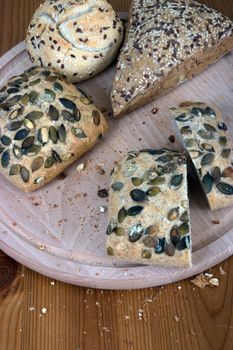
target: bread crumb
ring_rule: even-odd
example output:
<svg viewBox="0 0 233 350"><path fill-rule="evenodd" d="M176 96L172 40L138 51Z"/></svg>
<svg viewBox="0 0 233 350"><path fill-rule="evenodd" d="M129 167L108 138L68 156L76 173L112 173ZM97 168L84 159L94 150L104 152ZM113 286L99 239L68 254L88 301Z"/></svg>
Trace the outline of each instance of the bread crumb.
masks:
<svg viewBox="0 0 233 350"><path fill-rule="evenodd" d="M179 317L175 315L174 318L176 322L179 322L180 321L180 317Z"/></svg>
<svg viewBox="0 0 233 350"><path fill-rule="evenodd" d="M219 278L211 278L209 282L210 284L211 285L217 287L221 284L220 283L218 279Z"/></svg>
<svg viewBox="0 0 233 350"><path fill-rule="evenodd" d="M79 172L83 171L85 167L85 163L81 163L76 167L76 171Z"/></svg>
<svg viewBox="0 0 233 350"><path fill-rule="evenodd" d="M220 221L218 220L212 220L212 223L215 224L220 224Z"/></svg>
<svg viewBox="0 0 233 350"><path fill-rule="evenodd" d="M208 277L204 276L204 274L202 273L198 275L194 279L190 281L192 283L198 287L202 289L204 289L208 284L209 286L209 281Z"/></svg>
<svg viewBox="0 0 233 350"><path fill-rule="evenodd" d="M35 307L31 307L33 306L29 307L29 311L35 311Z"/></svg>
<svg viewBox="0 0 233 350"><path fill-rule="evenodd" d="M42 307L41 312L42 314L46 314L47 312L47 308L46 307Z"/></svg>
<svg viewBox="0 0 233 350"><path fill-rule="evenodd" d="M221 265L219 268L219 271L220 275L225 275L226 273L226 272L222 267Z"/></svg>

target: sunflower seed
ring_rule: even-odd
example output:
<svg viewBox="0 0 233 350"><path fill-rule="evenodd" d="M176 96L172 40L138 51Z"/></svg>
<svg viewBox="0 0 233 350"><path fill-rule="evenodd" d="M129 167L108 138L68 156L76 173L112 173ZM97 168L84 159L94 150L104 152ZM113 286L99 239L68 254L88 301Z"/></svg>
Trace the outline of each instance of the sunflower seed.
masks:
<svg viewBox="0 0 233 350"><path fill-rule="evenodd" d="M179 216L179 207L175 208L173 208L169 211L167 216L168 220L172 221L177 219Z"/></svg>
<svg viewBox="0 0 233 350"><path fill-rule="evenodd" d="M165 242L165 238L159 238L159 242L158 243L154 249L155 253L160 254L162 254L164 251Z"/></svg>
<svg viewBox="0 0 233 350"><path fill-rule="evenodd" d="M29 180L30 176L29 172L26 167L21 167L20 172L21 177L24 182L27 183Z"/></svg>
<svg viewBox="0 0 233 350"><path fill-rule="evenodd" d="M1 143L5 146L9 146L11 144L11 140L8 136L4 135L1 137Z"/></svg>
<svg viewBox="0 0 233 350"><path fill-rule="evenodd" d="M18 175L20 172L21 166L18 164L14 165L12 165L10 169L9 175L12 176Z"/></svg>
<svg viewBox="0 0 233 350"><path fill-rule="evenodd" d="M45 181L45 177L43 176L41 176L39 177L34 180L34 184L40 185L41 184Z"/></svg>
<svg viewBox="0 0 233 350"><path fill-rule="evenodd" d="M179 174L181 175L176 175L172 177L170 184L171 188L174 188L178 189L182 184L183 180L183 174Z"/></svg>
<svg viewBox="0 0 233 350"><path fill-rule="evenodd" d="M218 127L220 130L227 131L227 127L225 123L223 122L218 122Z"/></svg>
<svg viewBox="0 0 233 350"><path fill-rule="evenodd" d="M177 250L181 250L181 251L185 249L190 249L190 235L187 235L185 236L177 243L176 248Z"/></svg>
<svg viewBox="0 0 233 350"><path fill-rule="evenodd" d="M45 91L43 95L39 97L41 98L40 99L44 101L45 102L51 102L55 100L56 96L56 95L53 91L49 89L45 89Z"/></svg>
<svg viewBox="0 0 233 350"><path fill-rule="evenodd" d="M152 255L150 251L146 250L143 250L142 253L142 258L145 259L150 259Z"/></svg>
<svg viewBox="0 0 233 350"><path fill-rule="evenodd" d="M77 108L76 104L72 101L66 98L60 98L59 100L63 106L69 109L73 110Z"/></svg>
<svg viewBox="0 0 233 350"><path fill-rule="evenodd" d="M65 162L69 161L70 159L74 157L74 153L70 152L68 153L66 153L66 154L62 156L62 161ZM78 165L76 169L78 172L78 167L82 165L85 163L80 164L79 166ZM84 166L85 168L85 165Z"/></svg>
<svg viewBox="0 0 233 350"><path fill-rule="evenodd" d="M225 146L227 143L227 138L224 136L220 136L219 139L219 143L221 146Z"/></svg>
<svg viewBox="0 0 233 350"><path fill-rule="evenodd" d="M51 105L49 107L48 114L51 120L56 121L59 119L59 112L58 110L55 106Z"/></svg>
<svg viewBox="0 0 233 350"><path fill-rule="evenodd" d="M125 185L121 182L116 182L112 184L111 187L113 190L114 191L120 191L124 186Z"/></svg>
<svg viewBox="0 0 233 350"><path fill-rule="evenodd" d="M151 236L147 236L143 238L143 242L146 247L152 248L156 247L159 242L159 239L156 237Z"/></svg>
<svg viewBox="0 0 233 350"><path fill-rule="evenodd" d="M54 165L56 161L53 157L54 156L52 156L48 157L45 161L44 166L46 169L50 168Z"/></svg>
<svg viewBox="0 0 233 350"><path fill-rule="evenodd" d="M216 114L213 109L209 108L211 107L206 107L204 111L204 113L208 115L212 118L214 118L212 119L216 118Z"/></svg>
<svg viewBox="0 0 233 350"><path fill-rule="evenodd" d="M127 212L125 208L123 207L119 210L118 215L118 222L121 223L122 223L127 216Z"/></svg>
<svg viewBox="0 0 233 350"><path fill-rule="evenodd" d="M218 183L220 181L221 177L221 171L219 167L214 167L211 174L213 179L214 183Z"/></svg>
<svg viewBox="0 0 233 350"><path fill-rule="evenodd" d="M141 238L144 231L144 230L141 224L137 224L133 225L133 226L129 228L128 235L129 241L133 243L137 241Z"/></svg>
<svg viewBox="0 0 233 350"><path fill-rule="evenodd" d="M35 91L31 91L29 95L29 102L33 104L36 104L38 101L39 95L40 94ZM26 106L27 102L26 104L24 100L24 103Z"/></svg>
<svg viewBox="0 0 233 350"><path fill-rule="evenodd" d="M113 219L111 219L107 227L106 234L108 235L112 233L113 231L114 233L114 231L117 226L117 222Z"/></svg>
<svg viewBox="0 0 233 350"><path fill-rule="evenodd" d="M22 155L21 152L21 148L16 145L13 146L13 151L14 155L17 159L21 159Z"/></svg>
<svg viewBox="0 0 233 350"><path fill-rule="evenodd" d="M62 160L59 154L54 150L52 150L52 156L55 160L56 162L61 163L62 163Z"/></svg>
<svg viewBox="0 0 233 350"><path fill-rule="evenodd" d="M154 187L150 187L147 191L146 194L151 197L153 197L157 195L161 192L160 188L156 186L152 186Z"/></svg>
<svg viewBox="0 0 233 350"><path fill-rule="evenodd" d="M34 136L30 136L25 139L24 140L22 144L22 149L25 149L31 147L34 143L35 138Z"/></svg>
<svg viewBox="0 0 233 350"><path fill-rule="evenodd" d="M189 224L187 223L183 223L180 227L179 225L178 231L181 236L182 236L188 233L189 231Z"/></svg>
<svg viewBox="0 0 233 350"><path fill-rule="evenodd" d="M127 215L130 216L135 216L141 213L141 212L144 208L141 206L134 206L130 208L127 210Z"/></svg>
<svg viewBox="0 0 233 350"><path fill-rule="evenodd" d="M205 193L207 194L211 192L213 185L213 180L212 176L208 173L203 177L202 182L202 183Z"/></svg>
<svg viewBox="0 0 233 350"><path fill-rule="evenodd" d="M35 127L34 123L32 123L34 122L28 119L26 117L22 122L25 127L30 130L34 129Z"/></svg>
<svg viewBox="0 0 233 350"><path fill-rule="evenodd" d="M188 211L185 211L185 213L184 211L180 217L180 220L183 222L188 222L189 220L189 216Z"/></svg>
<svg viewBox="0 0 233 350"><path fill-rule="evenodd" d="M178 228L179 227L176 226L172 227L172 228L170 232L170 238L171 242L175 245L180 241L180 235L178 229Z"/></svg>
<svg viewBox="0 0 233 350"><path fill-rule="evenodd" d="M29 113L24 117L32 121L39 119L43 117L44 113L40 111L33 111Z"/></svg>
<svg viewBox="0 0 233 350"><path fill-rule="evenodd" d="M25 139L28 135L29 134L29 130L27 129L22 129L18 131L15 135L14 140L21 140Z"/></svg>
<svg viewBox="0 0 233 350"><path fill-rule="evenodd" d="M39 157L35 158L32 162L31 168L32 172L34 172L40 169L42 166L44 162L44 158L42 157Z"/></svg>
<svg viewBox="0 0 233 350"><path fill-rule="evenodd" d="M204 123L203 125L207 131L212 132L213 132L213 133L217 131L216 128L211 125L207 123Z"/></svg>
<svg viewBox="0 0 233 350"><path fill-rule="evenodd" d="M195 150L190 150L189 152L190 156L192 159L196 159L202 155L203 155L203 153L199 151Z"/></svg>
<svg viewBox="0 0 233 350"><path fill-rule="evenodd" d="M230 184L223 182L219 182L216 186L220 192L226 195L233 195L233 186L230 185Z"/></svg>
<svg viewBox="0 0 233 350"><path fill-rule="evenodd" d="M58 136L59 140L61 143L65 143L66 141L66 129L64 125L65 124L61 124L59 128L58 129Z"/></svg>
<svg viewBox="0 0 233 350"><path fill-rule="evenodd" d="M193 119L193 116L183 113L184 114L182 114L175 118L177 121L181 122L185 122L189 121Z"/></svg>
<svg viewBox="0 0 233 350"><path fill-rule="evenodd" d="M143 179L136 177L132 177L131 180L133 185L135 186L139 186L143 183Z"/></svg>
<svg viewBox="0 0 233 350"><path fill-rule="evenodd" d="M112 247L107 247L107 254L110 256L114 256L114 251Z"/></svg>
<svg viewBox="0 0 233 350"><path fill-rule="evenodd" d="M58 91L63 92L63 87L60 83L56 82L53 84L53 86L55 91Z"/></svg>
<svg viewBox="0 0 233 350"><path fill-rule="evenodd" d="M94 124L97 126L100 124L101 118L99 111L95 110L92 111L92 116Z"/></svg>
<svg viewBox="0 0 233 350"><path fill-rule="evenodd" d="M207 143L203 143L201 144L200 144L199 148L200 146L200 148L205 150L209 152L215 152L215 150L213 146Z"/></svg>
<svg viewBox="0 0 233 350"><path fill-rule="evenodd" d="M203 139L209 140L214 139L214 134L211 132L204 130L200 129L202 130L198 130L197 134Z"/></svg>
<svg viewBox="0 0 233 350"><path fill-rule="evenodd" d="M206 154L202 157L201 164L203 166L209 165L213 163L215 156L215 154L213 153L208 153Z"/></svg>
<svg viewBox="0 0 233 350"><path fill-rule="evenodd" d="M144 201L147 199L146 193L143 191L139 189L133 189L130 193L130 195L133 201L139 202L143 202Z"/></svg>
<svg viewBox="0 0 233 350"><path fill-rule="evenodd" d="M54 126L50 126L49 131L49 136L52 142L55 144L57 143L58 139L57 131L55 127Z"/></svg>
<svg viewBox="0 0 233 350"><path fill-rule="evenodd" d="M151 225L148 227L147 228L145 231L146 236L147 235L154 236L158 234L159 230L159 226L155 224L153 225Z"/></svg>
<svg viewBox="0 0 233 350"><path fill-rule="evenodd" d="M197 107L193 107L191 111L192 114L196 116L202 116L203 113L204 115L204 109Z"/></svg>
<svg viewBox="0 0 233 350"><path fill-rule="evenodd" d="M190 126L185 126L183 127L182 127L180 131L182 135L188 135L192 134L192 130L191 130Z"/></svg>
<svg viewBox="0 0 233 350"><path fill-rule="evenodd" d="M77 137L81 139L86 138L87 138L87 136L84 131L80 128L76 128L72 127L71 130L72 134Z"/></svg>
<svg viewBox="0 0 233 350"><path fill-rule="evenodd" d="M167 255L171 257L174 256L175 252L175 245L174 247L173 243L169 243L165 242L164 249L164 251Z"/></svg>
<svg viewBox="0 0 233 350"><path fill-rule="evenodd" d="M225 158L229 158L231 153L231 149L224 149L221 154L222 158L227 159Z"/></svg>
<svg viewBox="0 0 233 350"><path fill-rule="evenodd" d="M121 227L116 227L114 231L117 236L121 236L125 235L125 229Z"/></svg>
<svg viewBox="0 0 233 350"><path fill-rule="evenodd" d="M49 133L47 128L46 127L41 127L38 131L38 133L37 137L39 142L44 146L48 143L49 139Z"/></svg>

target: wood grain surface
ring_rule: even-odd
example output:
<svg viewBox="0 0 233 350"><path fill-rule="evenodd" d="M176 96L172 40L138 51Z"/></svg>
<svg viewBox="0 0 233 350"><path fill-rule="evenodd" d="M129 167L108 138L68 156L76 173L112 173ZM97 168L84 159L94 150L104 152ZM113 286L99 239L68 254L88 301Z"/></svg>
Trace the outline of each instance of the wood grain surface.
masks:
<svg viewBox="0 0 233 350"><path fill-rule="evenodd" d="M200 289L187 280L169 286L135 291L98 291L72 286L46 278L18 264L4 254L0 252L0 350L90 350L94 349L103 350L143 350L231 350L233 342L233 256L221 265L226 274L221 275L219 270L220 266L213 268L211 272L219 278L220 287L207 287ZM0 25L0 55L23 39L26 27L34 10L41 1L37 0L1 0ZM233 19L233 11L232 0L208 0L207 3L219 9ZM115 7L122 10L128 7L128 1L120 1Z"/></svg>

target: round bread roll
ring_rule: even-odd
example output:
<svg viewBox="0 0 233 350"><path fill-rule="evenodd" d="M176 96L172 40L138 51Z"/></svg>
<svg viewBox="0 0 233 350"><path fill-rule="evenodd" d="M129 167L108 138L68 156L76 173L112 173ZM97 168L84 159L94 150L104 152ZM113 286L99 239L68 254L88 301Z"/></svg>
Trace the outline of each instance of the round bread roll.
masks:
<svg viewBox="0 0 233 350"><path fill-rule="evenodd" d="M53 68L61 74L69 82L78 82L89 78L106 68L113 60L116 56L123 39L123 28L122 23L110 4L103 0L48 0L36 10L28 29L26 40L27 50L33 63L39 66Z"/></svg>

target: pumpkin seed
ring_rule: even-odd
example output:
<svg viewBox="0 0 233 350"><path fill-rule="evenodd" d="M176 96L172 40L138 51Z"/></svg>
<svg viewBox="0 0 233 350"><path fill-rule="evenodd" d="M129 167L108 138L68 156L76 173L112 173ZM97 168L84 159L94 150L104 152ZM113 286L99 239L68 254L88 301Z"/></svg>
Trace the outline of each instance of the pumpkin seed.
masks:
<svg viewBox="0 0 233 350"><path fill-rule="evenodd" d="M65 143L66 141L66 129L64 125L65 124L61 124L58 130L58 137L61 143Z"/></svg>
<svg viewBox="0 0 233 350"><path fill-rule="evenodd" d="M6 99L6 103L5 101L6 105L10 107L16 104L18 103L16 102L19 102L21 98L21 95L16 95L12 97L7 100Z"/></svg>
<svg viewBox="0 0 233 350"><path fill-rule="evenodd" d="M113 232L114 232L114 231L117 226L117 222L113 219L111 219L107 227L106 234L109 235Z"/></svg>
<svg viewBox="0 0 233 350"><path fill-rule="evenodd" d="M54 165L56 161L53 157L54 156L52 156L48 157L45 161L44 166L46 169L50 168Z"/></svg>
<svg viewBox="0 0 233 350"><path fill-rule="evenodd" d="M34 184L40 185L40 184L44 182L46 178L43 176L41 176L39 177L34 180Z"/></svg>
<svg viewBox="0 0 233 350"><path fill-rule="evenodd" d="M211 125L207 123L204 123L203 125L207 131L212 132L213 132L213 133L217 131L216 128Z"/></svg>
<svg viewBox="0 0 233 350"><path fill-rule="evenodd" d="M19 93L19 89L17 88L11 87L13 88L9 88L7 91L8 95L9 94Z"/></svg>
<svg viewBox="0 0 233 350"><path fill-rule="evenodd" d="M141 213L141 212L144 208L141 206L134 206L130 208L127 210L127 215L130 216L135 216Z"/></svg>
<svg viewBox="0 0 233 350"><path fill-rule="evenodd" d="M72 127L71 130L72 134L77 137L81 139L86 138L87 138L87 136L84 131L80 128L78 128Z"/></svg>
<svg viewBox="0 0 233 350"><path fill-rule="evenodd" d="M158 243L154 249L155 253L158 254L162 254L164 251L165 242L165 238L159 238L159 242Z"/></svg>
<svg viewBox="0 0 233 350"><path fill-rule="evenodd" d="M203 112L204 114L204 109L197 107L193 107L191 111L192 114L196 116L202 116Z"/></svg>
<svg viewBox="0 0 233 350"><path fill-rule="evenodd" d="M128 235L129 241L133 243L137 241L141 238L144 231L144 230L141 224L137 224L133 225L133 226L129 228Z"/></svg>
<svg viewBox="0 0 233 350"><path fill-rule="evenodd" d="M159 176L153 179L148 182L149 185L161 185L165 183L166 181L165 177Z"/></svg>
<svg viewBox="0 0 233 350"><path fill-rule="evenodd" d="M185 146L189 148L191 147L195 147L198 143L196 139L192 138L184 140Z"/></svg>
<svg viewBox="0 0 233 350"><path fill-rule="evenodd" d="M202 182L202 183L205 193L207 194L211 192L213 185L213 180L212 176L208 173L203 177Z"/></svg>
<svg viewBox="0 0 233 350"><path fill-rule="evenodd" d="M21 167L20 172L21 177L24 182L27 183L29 181L30 175L30 174L26 167Z"/></svg>
<svg viewBox="0 0 233 350"><path fill-rule="evenodd" d="M160 175L165 174L170 174L174 172L177 168L176 164L174 163L169 163L167 164L161 168L160 167L160 171L158 166L158 170L160 174Z"/></svg>
<svg viewBox="0 0 233 350"><path fill-rule="evenodd" d="M151 155L159 155L164 153L169 149L164 148L162 149L157 150L153 149L144 149L140 150L140 153L147 153Z"/></svg>
<svg viewBox="0 0 233 350"><path fill-rule="evenodd" d="M183 180L183 174L179 174L181 175L174 175L171 180L170 184L171 188L174 188L178 189L182 184Z"/></svg>
<svg viewBox="0 0 233 350"><path fill-rule="evenodd" d="M135 186L139 186L143 183L143 179L136 177L132 177L131 180L133 185Z"/></svg>
<svg viewBox="0 0 233 350"><path fill-rule="evenodd" d="M133 201L140 202L142 202L146 200L147 198L146 194L143 190L137 189L133 189L132 191L131 189L130 195Z"/></svg>
<svg viewBox="0 0 233 350"><path fill-rule="evenodd" d="M224 136L220 136L219 139L219 143L221 146L225 146L227 143L227 138Z"/></svg>
<svg viewBox="0 0 233 350"><path fill-rule="evenodd" d="M38 133L37 137L39 142L44 146L48 143L49 139L49 133L47 128L46 127L41 127L38 131Z"/></svg>
<svg viewBox="0 0 233 350"><path fill-rule="evenodd" d="M196 159L200 157L202 154L203 156L203 153L199 151L195 150L190 150L189 152L190 156L192 159Z"/></svg>
<svg viewBox="0 0 233 350"><path fill-rule="evenodd" d="M168 163L173 160L173 157L171 155L168 154L166 155L161 156L155 160L163 163Z"/></svg>
<svg viewBox="0 0 233 350"><path fill-rule="evenodd" d="M51 102L55 100L56 96L56 95L53 91L49 89L45 89L45 91L43 95L39 97L41 98L40 99L44 101L45 102Z"/></svg>
<svg viewBox="0 0 233 350"><path fill-rule="evenodd" d="M208 115L212 118L214 118L212 119L216 118L216 114L213 109L209 108L211 107L206 107L204 111L204 113Z"/></svg>
<svg viewBox="0 0 233 350"><path fill-rule="evenodd" d="M201 164L203 166L209 165L213 163L215 156L215 154L213 153L208 153L206 154L202 157Z"/></svg>
<svg viewBox="0 0 233 350"><path fill-rule="evenodd" d="M25 149L21 149L23 150L21 151L29 157L33 157L40 152L41 148L41 146L34 144L32 146Z"/></svg>
<svg viewBox="0 0 233 350"><path fill-rule="evenodd" d="M29 83L29 86L34 86L40 83L41 81L41 79L37 78L39 79L34 80Z"/></svg>
<svg viewBox="0 0 233 350"><path fill-rule="evenodd" d="M97 126L100 124L101 118L99 111L95 110L92 111L92 116L94 124Z"/></svg>
<svg viewBox="0 0 233 350"><path fill-rule="evenodd" d="M2 154L5 148L1 146L0 147L0 156Z"/></svg>
<svg viewBox="0 0 233 350"><path fill-rule="evenodd" d="M147 181L148 180L153 180L158 175L157 168L153 167L155 168L152 168L146 171L143 176L143 180Z"/></svg>
<svg viewBox="0 0 233 350"><path fill-rule="evenodd" d="M189 216L188 211L185 211L185 213L184 211L180 217L180 220L183 222L188 222L189 220Z"/></svg>
<svg viewBox="0 0 233 350"><path fill-rule="evenodd" d="M158 234L159 230L159 226L156 224L152 225L151 225L148 227L147 228L145 231L146 236L147 235L154 236Z"/></svg>
<svg viewBox="0 0 233 350"><path fill-rule="evenodd" d="M125 185L121 182L116 182L112 184L111 187L113 190L114 191L120 191L124 186Z"/></svg>
<svg viewBox="0 0 233 350"><path fill-rule="evenodd" d="M24 140L22 144L22 149L25 149L31 147L34 143L35 138L34 136L30 136L25 139Z"/></svg>
<svg viewBox="0 0 233 350"><path fill-rule="evenodd" d="M8 86L4 86L0 89L0 93L1 93L5 91L6 91L7 87Z"/></svg>
<svg viewBox="0 0 233 350"><path fill-rule="evenodd" d="M122 227L116 227L114 231L117 236L121 236L125 235L125 229Z"/></svg>
<svg viewBox="0 0 233 350"><path fill-rule="evenodd" d="M81 117L81 114L79 109L75 108L73 111L74 119L75 121L79 121Z"/></svg>
<svg viewBox="0 0 233 350"><path fill-rule="evenodd" d="M164 252L167 253L165 254L171 257L174 256L175 252L175 247L173 243L169 243L165 242L164 248Z"/></svg>
<svg viewBox="0 0 233 350"><path fill-rule="evenodd" d="M50 126L49 131L49 136L52 142L55 144L57 143L58 139L57 131L55 127L54 126Z"/></svg>
<svg viewBox="0 0 233 350"><path fill-rule="evenodd" d="M224 149L221 154L222 158L227 159L225 158L229 158L231 153L231 149Z"/></svg>
<svg viewBox="0 0 233 350"><path fill-rule="evenodd" d="M40 169L42 166L44 162L44 158L42 157L36 157L32 162L31 168L32 172L34 172Z"/></svg>
<svg viewBox="0 0 233 350"><path fill-rule="evenodd" d="M29 134L29 130L27 129L20 129L15 135L14 140L21 140L25 139L28 135Z"/></svg>
<svg viewBox="0 0 233 350"><path fill-rule="evenodd" d="M20 172L21 166L18 164L14 164L16 165L12 165L10 169L9 175L12 176L18 175Z"/></svg>
<svg viewBox="0 0 233 350"><path fill-rule="evenodd" d="M54 83L57 79L57 76L54 75L46 77L45 81L46 80L48 82Z"/></svg>
<svg viewBox="0 0 233 350"><path fill-rule="evenodd" d="M181 128L180 131L182 135L188 135L192 134L192 130L191 130L190 126L185 126Z"/></svg>
<svg viewBox="0 0 233 350"><path fill-rule="evenodd" d="M222 173L222 176L225 177L229 177L233 178L233 167L228 167L224 169Z"/></svg>
<svg viewBox="0 0 233 350"><path fill-rule="evenodd" d="M189 224L185 222L184 224L183 222L183 224L179 226L178 231L181 236L182 236L188 233L189 231Z"/></svg>
<svg viewBox="0 0 233 350"><path fill-rule="evenodd" d="M214 139L214 134L211 132L201 129L199 130L198 130L197 134L203 139L209 140Z"/></svg>
<svg viewBox="0 0 233 350"><path fill-rule="evenodd" d="M63 92L63 87L60 83L56 82L53 84L53 86L55 91L58 91Z"/></svg>
<svg viewBox="0 0 233 350"><path fill-rule="evenodd" d="M29 101L30 98L28 94L24 94L21 99L21 103L24 105L28 105Z"/></svg>
<svg viewBox="0 0 233 350"><path fill-rule="evenodd" d="M205 149L203 150L210 152L215 152L215 150L213 146L207 143L203 143L200 145L201 149Z"/></svg>
<svg viewBox="0 0 233 350"><path fill-rule="evenodd" d="M73 110L77 108L76 104L72 101L66 98L59 98L59 100L63 106L69 109Z"/></svg>
<svg viewBox="0 0 233 350"><path fill-rule="evenodd" d="M22 123L19 121L14 121L10 123L9 123L7 127L9 131L13 131L18 130L21 126Z"/></svg>
<svg viewBox="0 0 233 350"><path fill-rule="evenodd" d="M18 108L14 110L9 113L9 119L12 120L16 119L17 118L21 115L22 115L23 111L23 110L22 108Z"/></svg>
<svg viewBox="0 0 233 350"><path fill-rule="evenodd" d="M217 183L220 181L221 177L221 171L219 167L214 167L211 174L214 182Z"/></svg>
<svg viewBox="0 0 233 350"><path fill-rule="evenodd" d="M75 121L75 117L74 113L70 113L72 112L66 110L62 110L61 114L63 119L68 121L72 123L74 123L76 120Z"/></svg>
<svg viewBox="0 0 233 350"><path fill-rule="evenodd" d="M107 254L110 256L114 256L114 251L112 247L107 247Z"/></svg>
<svg viewBox="0 0 233 350"><path fill-rule="evenodd" d="M143 250L142 253L142 258L145 259L150 259L152 255L150 251L146 250Z"/></svg>
<svg viewBox="0 0 233 350"><path fill-rule="evenodd" d="M180 241L180 234L178 230L178 227L177 226L173 226L170 232L170 238L171 242L175 245Z"/></svg>
<svg viewBox="0 0 233 350"><path fill-rule="evenodd" d="M51 120L56 121L59 119L59 112L58 110L55 106L51 105L49 107L48 114Z"/></svg>
<svg viewBox="0 0 233 350"><path fill-rule="evenodd" d="M31 91L29 95L29 102L33 104L36 104L38 101L39 95L40 94L35 91ZM25 104L27 104L26 102Z"/></svg>
<svg viewBox="0 0 233 350"><path fill-rule="evenodd" d="M151 187L147 190L146 195L147 193L147 195L152 197L158 195L161 191L159 187L155 186Z"/></svg>
<svg viewBox="0 0 233 350"><path fill-rule="evenodd" d="M183 113L184 114L182 114L175 118L177 121L181 122L185 122L189 121L193 119L193 116Z"/></svg>
<svg viewBox="0 0 233 350"><path fill-rule="evenodd" d="M121 223L122 223L127 216L127 212L125 208L123 207L119 210L118 215L118 222Z"/></svg>
<svg viewBox="0 0 233 350"><path fill-rule="evenodd" d="M34 129L35 127L34 123L30 120L26 118L22 121L22 122L25 127L30 130Z"/></svg>
<svg viewBox="0 0 233 350"><path fill-rule="evenodd" d="M39 119L43 117L44 113L40 111L33 111L29 113L24 117L32 121Z"/></svg>
<svg viewBox="0 0 233 350"><path fill-rule="evenodd" d="M159 239L156 237L151 236L147 236L143 238L143 242L146 247L152 248L156 247L159 242Z"/></svg>
<svg viewBox="0 0 233 350"><path fill-rule="evenodd" d="M62 156L62 161L66 162L70 160L70 159L74 157L74 153L70 152L68 153L66 153L66 154Z"/></svg>
<svg viewBox="0 0 233 350"><path fill-rule="evenodd" d="M172 221L177 219L179 216L179 207L175 208L173 208L169 211L167 216L168 220Z"/></svg>
<svg viewBox="0 0 233 350"><path fill-rule="evenodd" d="M14 155L17 159L21 159L22 155L21 152L21 148L16 145L13 146L13 151Z"/></svg>
<svg viewBox="0 0 233 350"><path fill-rule="evenodd" d="M5 146L9 146L11 144L11 140L8 136L4 135L1 137L1 143Z"/></svg>
<svg viewBox="0 0 233 350"><path fill-rule="evenodd" d="M233 186L230 185L230 184L223 182L219 182L216 186L220 192L226 195L233 195Z"/></svg>
<svg viewBox="0 0 233 350"><path fill-rule="evenodd" d="M220 130L227 131L227 127L225 123L223 122L218 122L218 127Z"/></svg>

